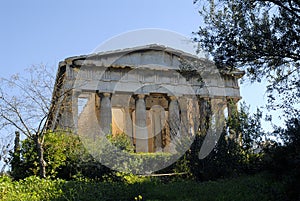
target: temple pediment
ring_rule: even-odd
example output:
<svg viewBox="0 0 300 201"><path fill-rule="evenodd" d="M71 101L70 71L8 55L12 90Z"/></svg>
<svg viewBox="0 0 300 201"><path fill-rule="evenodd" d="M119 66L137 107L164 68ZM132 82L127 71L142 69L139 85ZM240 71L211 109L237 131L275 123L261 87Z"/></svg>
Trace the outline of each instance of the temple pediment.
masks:
<svg viewBox="0 0 300 201"><path fill-rule="evenodd" d="M142 46L138 47L105 52L101 52L88 55L84 55L76 57L71 57L66 59L64 63L63 61L60 65L71 64L75 66L89 65L93 66L112 67L122 67L139 68L162 69L175 69L180 70L181 61L183 58L190 61L195 60L200 60L197 56L178 50L160 45L153 44L153 45Z"/></svg>

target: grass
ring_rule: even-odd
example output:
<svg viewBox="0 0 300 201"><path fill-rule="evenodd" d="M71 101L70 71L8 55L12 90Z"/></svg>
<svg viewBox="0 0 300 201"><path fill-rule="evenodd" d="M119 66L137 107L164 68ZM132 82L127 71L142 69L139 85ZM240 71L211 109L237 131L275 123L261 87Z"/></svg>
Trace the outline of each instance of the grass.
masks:
<svg viewBox="0 0 300 201"><path fill-rule="evenodd" d="M99 182L86 180L70 181L45 179L41 179L34 177L30 177L20 181L12 181L6 177L0 178L0 199L8 201L15 200L43 200L48 201L77 200L86 200L90 201L97 200L116 201L120 200L133 201L137 200L158 201L165 201L169 200L176 201L228 201L232 201L279 200L285 200L285 196L284 185L279 182L272 179L265 174L258 174L253 176L244 176L232 179L204 182L197 182L189 180L176 181L168 183L162 183L157 180L148 179L135 182L131 184L123 182Z"/></svg>

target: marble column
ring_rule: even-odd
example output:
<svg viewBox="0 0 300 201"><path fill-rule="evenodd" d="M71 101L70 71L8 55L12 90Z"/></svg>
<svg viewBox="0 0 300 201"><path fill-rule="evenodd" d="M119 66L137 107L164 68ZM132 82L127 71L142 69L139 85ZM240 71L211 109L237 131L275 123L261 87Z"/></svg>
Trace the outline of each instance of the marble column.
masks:
<svg viewBox="0 0 300 201"><path fill-rule="evenodd" d="M72 107L72 91L70 91L66 93L66 98L64 100L62 107L62 117L60 123L61 128L67 129L73 129L73 125L72 118L73 120Z"/></svg>
<svg viewBox="0 0 300 201"><path fill-rule="evenodd" d="M187 114L188 109L188 103L186 98L184 97L180 97L178 101L179 101L180 110L181 112L180 117L181 121L180 128L180 135L181 137L186 136L188 136L190 128L189 130L188 113Z"/></svg>
<svg viewBox="0 0 300 201"><path fill-rule="evenodd" d="M168 119L169 125L169 136L167 137L167 141L168 141L164 150L167 152L172 153L176 153L176 139L180 138L180 125L181 127L179 105L176 97L174 96L170 96Z"/></svg>
<svg viewBox="0 0 300 201"><path fill-rule="evenodd" d="M201 159L205 158L213 149L216 145L224 129L225 123L224 108L225 110L226 105L225 101L221 98L212 98L210 101L210 105L211 111L209 117L208 116L209 121L208 128L206 128L205 133L206 131L206 136L203 142L200 150L199 157Z"/></svg>
<svg viewBox="0 0 300 201"><path fill-rule="evenodd" d="M123 118L124 132L129 138L130 136L130 138L133 144L133 129L131 113L132 112L130 108L128 107L124 107L123 110Z"/></svg>
<svg viewBox="0 0 300 201"><path fill-rule="evenodd" d="M179 131L180 125L180 121L179 106L177 100L175 96L170 96L169 111L169 115L168 117L170 130L171 139L173 136L177 136Z"/></svg>
<svg viewBox="0 0 300 201"><path fill-rule="evenodd" d="M100 129L101 127L102 134L106 135L111 133L112 115L111 101L110 96L112 94L108 93L104 93L102 94L101 95L100 112Z"/></svg>
<svg viewBox="0 0 300 201"><path fill-rule="evenodd" d="M135 114L135 123L136 133L136 152L148 152L148 132L146 122L147 124L147 115L146 110L145 99L144 101L145 95L143 94L139 94L137 97L136 103Z"/></svg>
<svg viewBox="0 0 300 201"><path fill-rule="evenodd" d="M187 96L187 111L189 132L189 136L195 136L195 135L199 128L199 109L197 101L193 96Z"/></svg>
<svg viewBox="0 0 300 201"><path fill-rule="evenodd" d="M228 117L230 121L238 121L238 110L237 105L238 99L236 98L227 98L227 103ZM241 132L239 133L237 133L234 129L230 127L229 130L230 139L235 140L241 147L242 145L243 137Z"/></svg>
<svg viewBox="0 0 300 201"><path fill-rule="evenodd" d="M216 98L211 100L212 118L212 127L217 134L221 133L224 129L225 124L225 120L224 109L226 108L226 104L225 100L224 100L220 98Z"/></svg>
<svg viewBox="0 0 300 201"><path fill-rule="evenodd" d="M237 114L238 112L237 105L238 99L232 98L227 98L227 103L228 117L234 118Z"/></svg>
<svg viewBox="0 0 300 201"><path fill-rule="evenodd" d="M78 126L78 101L79 95L82 93L79 91L75 91L73 92L72 103L72 107L73 119L72 117L73 121L73 125L75 132L77 132Z"/></svg>
<svg viewBox="0 0 300 201"><path fill-rule="evenodd" d="M162 128L163 130L162 122L163 124L162 120L164 120L164 109L161 107L157 105L158 106L154 106L150 109L152 109L152 129L154 140L155 152L161 152L162 150Z"/></svg>
<svg viewBox="0 0 300 201"><path fill-rule="evenodd" d="M205 136L210 123L211 117L211 106L210 99L205 97L200 99L200 131L200 135Z"/></svg>

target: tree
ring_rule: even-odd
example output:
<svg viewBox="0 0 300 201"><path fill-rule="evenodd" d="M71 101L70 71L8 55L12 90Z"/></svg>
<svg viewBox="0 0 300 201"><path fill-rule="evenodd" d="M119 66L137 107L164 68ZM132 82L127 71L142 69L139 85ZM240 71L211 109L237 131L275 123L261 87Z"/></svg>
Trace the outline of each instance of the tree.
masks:
<svg viewBox="0 0 300 201"><path fill-rule="evenodd" d="M45 168L46 164L44 158L43 150L44 136L46 132L46 123L48 119L52 114L55 106L51 102L52 92L54 84L54 79L53 72L47 67L43 65L36 66L33 66L27 70L23 76L15 75L8 79L4 78L0 79L0 128L7 128L12 130L12 133L17 130L35 143L39 161L40 173L40 177L46 177L46 172ZM60 97L54 97L54 99Z"/></svg>
<svg viewBox="0 0 300 201"><path fill-rule="evenodd" d="M239 110L239 111L235 113L233 117L229 117L226 121L225 127L216 145L206 158L200 159L198 153L202 146L206 135L196 135L193 143L189 152L186 153L186 157L189 161L189 167L192 174L196 179L203 180L209 180L232 176L245 173L251 173L260 171L262 167L261 158L262 154L259 151L259 140L266 135L261 128L261 123L262 113L258 109L257 112L253 114L249 114L249 107L244 102ZM232 129L236 133L241 133L242 138L240 144L237 143L237 138L232 136Z"/></svg>
<svg viewBox="0 0 300 201"><path fill-rule="evenodd" d="M98 162L93 159L93 158L85 148L83 144L81 143L80 138L77 134L73 134L69 132L49 132L45 133L44 138L44 142L43 146L44 152L44 159L47 164L46 173L48 177L67 179L71 179L77 176L82 176L90 178L100 178L104 175L110 173L109 169L105 167ZM11 173L14 179L22 179L34 175L38 174L39 167L37 162L38 157L36 147L32 141L32 139L27 138L21 142L20 151L20 157L19 161L18 166L13 169Z"/></svg>
<svg viewBox="0 0 300 201"><path fill-rule="evenodd" d="M194 39L206 51L212 56L218 68L238 68L246 70L248 78L253 82L265 79L268 81L267 91L268 95L268 105L269 109L284 109L286 116L298 113L300 111L296 107L299 102L300 92L300 2L295 0L210 0L204 1L194 0L194 3L200 3L204 5L200 12L204 19L206 26L199 28Z"/></svg>
<svg viewBox="0 0 300 201"><path fill-rule="evenodd" d="M289 200L299 200L300 196L299 192L300 184L300 130L300 115L297 116L290 119L285 122L285 128L281 128L279 127L274 131L273 135L277 135L280 136L284 143L281 145L269 146L264 148L264 163L265 169L274 175L276 179L280 178L281 183L285 183L285 190Z"/></svg>
<svg viewBox="0 0 300 201"><path fill-rule="evenodd" d="M1 163L0 168L0 175L2 175L5 171L6 167L10 161L9 156L9 152L11 148L10 143L10 139L1 138L0 141L0 165Z"/></svg>

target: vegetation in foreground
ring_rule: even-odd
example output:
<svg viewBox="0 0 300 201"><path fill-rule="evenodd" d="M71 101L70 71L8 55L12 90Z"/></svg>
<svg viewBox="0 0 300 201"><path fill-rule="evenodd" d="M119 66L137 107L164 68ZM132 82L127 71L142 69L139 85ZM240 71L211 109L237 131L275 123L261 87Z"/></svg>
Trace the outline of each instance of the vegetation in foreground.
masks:
<svg viewBox="0 0 300 201"><path fill-rule="evenodd" d="M8 177L2 177L0 184L0 199L8 201L18 200L22 201L33 200L57 201L64 200L105 200L109 201L124 200L171 200L175 201L190 200L208 201L221 200L242 201L267 200L287 200L285 185L282 182L276 181L266 174L258 174L254 176L244 176L228 180L209 181L200 183L190 180L181 180L165 183L155 179L145 178L141 178L137 181L133 182L98 182L94 180L81 179L70 181L59 179L52 180L50 179L41 179L34 176L28 177L23 180L13 181ZM135 176L131 176L131 179L136 179Z"/></svg>
<svg viewBox="0 0 300 201"><path fill-rule="evenodd" d="M47 179L39 179L39 171L38 158L36 148L29 138L16 144L14 150L11 154L11 168L10 177L5 176L0 179L0 200L7 200L133 200L255 200L280 200L284 201L299 200L300 177L299 164L300 123L299 118L288 120L286 129L278 128L272 135L279 135L285 143L281 145L268 140L269 143L261 143L260 137L267 137L261 130L260 123L261 115L260 111L253 117L248 115L246 110L242 107L237 117L239 121L228 120L228 127L239 133L243 133L243 147L230 139L230 133L223 132L214 150L204 159L199 159L197 153L203 142L203 137L198 134L190 149L174 164L156 173L180 173L184 172L187 174L160 178L154 177L139 177L112 171L91 157L82 144L78 136L67 133L49 133L45 135L44 153L47 164ZM107 136L111 143L123 150L132 153L132 148L125 134L114 136ZM148 159L155 158L168 159L168 155L155 154L151 153L145 154L131 153L138 155L140 160L131 164L133 168L140 168L141 164L146 164ZM124 158L116 158L115 160L125 161Z"/></svg>

